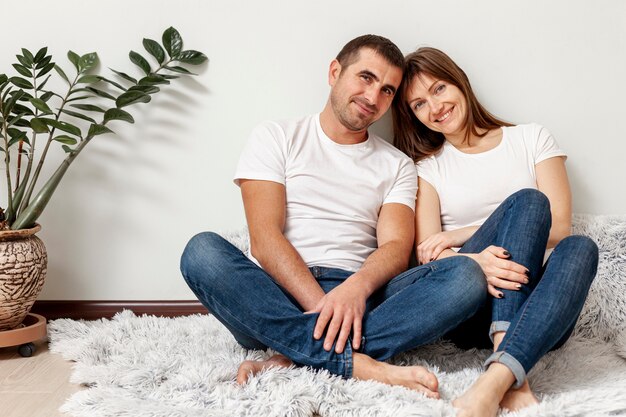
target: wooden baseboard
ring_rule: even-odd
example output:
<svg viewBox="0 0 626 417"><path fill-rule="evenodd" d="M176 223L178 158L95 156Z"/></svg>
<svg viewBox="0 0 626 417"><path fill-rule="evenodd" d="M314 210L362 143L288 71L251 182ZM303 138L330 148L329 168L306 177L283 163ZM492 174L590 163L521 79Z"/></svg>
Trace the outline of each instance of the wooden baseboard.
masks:
<svg viewBox="0 0 626 417"><path fill-rule="evenodd" d="M136 315L145 314L166 317L174 317L195 314L206 314L208 310L198 301L174 300L125 301L113 300L39 300L35 302L31 312L42 315L49 320L54 319L63 318L93 320L104 318L111 318L117 313L125 309L132 310Z"/></svg>

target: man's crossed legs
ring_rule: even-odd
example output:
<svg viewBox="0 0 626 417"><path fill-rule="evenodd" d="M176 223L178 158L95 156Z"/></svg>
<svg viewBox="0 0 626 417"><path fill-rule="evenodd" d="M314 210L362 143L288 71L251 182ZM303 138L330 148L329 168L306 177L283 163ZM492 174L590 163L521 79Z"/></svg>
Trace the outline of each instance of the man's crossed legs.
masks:
<svg viewBox="0 0 626 417"><path fill-rule="evenodd" d="M347 343L343 352L335 353L335 346L327 352L323 347L324 338L317 340L312 336L319 313L305 313L295 300L264 271L237 248L215 233L207 232L196 235L186 247L181 260L181 271L188 284L205 307L230 331L241 346L248 349L264 349L268 347L280 353L266 362L245 362L240 368L238 383L246 382L249 373L255 373L268 366L287 366L292 363L322 369L343 377L377 381L393 385L401 385L420 391L432 397L438 397L436 377L422 367L403 367L390 365L383 361L397 354L434 341L473 315L484 302L487 294L485 277L479 265L470 258L462 256L447 258L411 269L394 278L369 298L363 320L363 335L359 352L353 351L351 343ZM309 268L326 294L348 278L353 272L317 266Z"/></svg>

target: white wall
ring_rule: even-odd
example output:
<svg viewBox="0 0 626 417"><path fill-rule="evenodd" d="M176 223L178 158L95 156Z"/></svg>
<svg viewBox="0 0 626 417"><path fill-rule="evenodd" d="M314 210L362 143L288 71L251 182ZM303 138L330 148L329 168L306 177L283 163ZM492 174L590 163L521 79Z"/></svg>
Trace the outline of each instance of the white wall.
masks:
<svg viewBox="0 0 626 417"><path fill-rule="evenodd" d="M40 222L44 225L41 235L49 250L49 273L42 299L193 299L178 271L179 256L187 240L197 231L238 229L245 223L238 190L230 181L239 154L252 127L263 119L289 118L320 111L327 97L326 66L345 42L363 33L378 33L393 39L406 54L422 44L438 47L449 53L467 72L480 99L497 115L515 122L538 122L548 127L569 154L568 167L573 188L575 211L602 214L626 214L625 138L621 125L626 109L626 3L620 0L484 1L450 0L445 2L396 0L314 1L182 1L144 0L99 2L75 0L2 2L3 10L12 10L2 21L3 47L0 56L0 72L12 72L13 55L23 46L35 50L46 44L65 69L72 68L64 56L68 48L81 53L98 51L105 74L109 67L138 74L126 57L130 49L142 51L142 37L159 38L164 29L173 24L182 34L187 48L202 50L211 62L200 69L200 76L180 83L157 96L149 105L131 108L136 125L112 124L118 135L97 137L71 168ZM388 119L376 127L376 131L390 133ZM60 152L53 154L50 162L61 161Z"/></svg>

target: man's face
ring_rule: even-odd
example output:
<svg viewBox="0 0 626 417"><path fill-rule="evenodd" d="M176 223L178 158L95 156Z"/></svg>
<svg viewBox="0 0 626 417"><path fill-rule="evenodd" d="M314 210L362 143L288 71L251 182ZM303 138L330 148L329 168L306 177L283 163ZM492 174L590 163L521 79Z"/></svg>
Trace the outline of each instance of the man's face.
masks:
<svg viewBox="0 0 626 417"><path fill-rule="evenodd" d="M342 67L336 60L331 63L329 82L331 86L330 100L334 114L343 126L352 131L361 131L365 129L381 117L389 108L402 79L402 70L391 64L383 57L377 54L372 48L362 48L356 61L347 67Z"/></svg>

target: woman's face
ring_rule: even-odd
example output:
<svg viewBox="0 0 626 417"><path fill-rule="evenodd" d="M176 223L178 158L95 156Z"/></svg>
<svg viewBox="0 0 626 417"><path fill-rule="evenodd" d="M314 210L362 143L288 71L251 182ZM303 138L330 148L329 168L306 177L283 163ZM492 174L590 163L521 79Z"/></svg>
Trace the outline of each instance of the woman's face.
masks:
<svg viewBox="0 0 626 417"><path fill-rule="evenodd" d="M467 110L467 101L460 89L452 84L433 77L428 74L422 73L414 77L407 91L407 103L420 122L431 130L442 133L445 137L464 135Z"/></svg>

